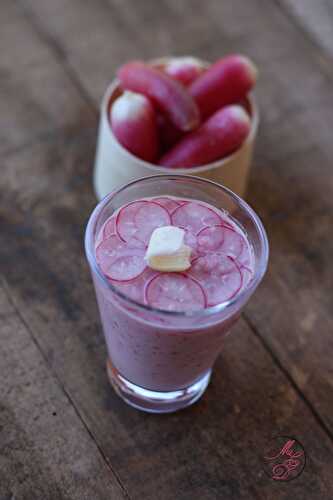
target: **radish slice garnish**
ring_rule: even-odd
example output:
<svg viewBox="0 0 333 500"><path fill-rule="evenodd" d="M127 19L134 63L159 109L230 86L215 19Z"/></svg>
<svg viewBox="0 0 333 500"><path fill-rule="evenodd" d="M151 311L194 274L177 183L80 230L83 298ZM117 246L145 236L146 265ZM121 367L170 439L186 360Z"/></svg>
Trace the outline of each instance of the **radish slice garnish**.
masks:
<svg viewBox="0 0 333 500"><path fill-rule="evenodd" d="M196 235L199 231L205 227L210 226L217 225L221 225L222 220L217 213L213 210L199 203L193 202L188 202L178 208L176 208L171 217L173 225L184 228Z"/></svg>
<svg viewBox="0 0 333 500"><path fill-rule="evenodd" d="M116 219L116 231L121 240L128 242L132 239L135 238L147 244L153 231L158 227L170 225L171 221L170 216L167 210L159 204L152 201L144 201L146 200L132 202L119 210Z"/></svg>
<svg viewBox="0 0 333 500"><path fill-rule="evenodd" d="M145 249L142 243L140 248L139 246L133 247L123 242L116 235L112 235L108 238L103 240L96 249L96 255L97 261L102 271L107 278L118 281L128 281L136 278L145 270L146 266L144 259Z"/></svg>
<svg viewBox="0 0 333 500"><path fill-rule="evenodd" d="M231 257L237 259L242 253L245 246L246 248L246 242L240 233L235 230L228 227L223 228L224 235L224 239L222 243L218 248L218 252L222 252Z"/></svg>
<svg viewBox="0 0 333 500"><path fill-rule="evenodd" d="M187 229L185 228L180 228L183 229L185 232L184 239L184 243L190 247L193 251L194 252L196 252L197 248L197 239L195 235Z"/></svg>
<svg viewBox="0 0 333 500"><path fill-rule="evenodd" d="M107 238L112 235L115 234L116 231L115 226L115 219L114 217L110 217L106 222L103 228L103 237L104 239Z"/></svg>
<svg viewBox="0 0 333 500"><path fill-rule="evenodd" d="M153 201L157 203L166 209L169 213L170 214L172 214L173 211L180 206L181 206L181 203L171 198L167 197L160 197L158 198L154 198L154 200Z"/></svg>
<svg viewBox="0 0 333 500"><path fill-rule="evenodd" d="M118 290L128 297L140 303L144 304L144 292L147 281L148 282L155 276L157 275L157 272L147 267L142 274L141 274L136 278L130 281L114 282L114 284Z"/></svg>
<svg viewBox="0 0 333 500"><path fill-rule="evenodd" d="M188 272L190 276L195 278L202 286L206 292L208 306L212 306L223 302L229 300L239 292L242 286L242 275L240 270L236 263L228 256L221 254L209 254L209 255L198 257L192 264L192 266Z"/></svg>
<svg viewBox="0 0 333 500"><path fill-rule="evenodd" d="M163 207L157 203L149 201L142 205L137 212L134 217L136 226L137 226L139 233L137 237L142 241L148 243L151 235L154 230L159 227L168 226L171 224L171 219L168 211Z"/></svg>
<svg viewBox="0 0 333 500"><path fill-rule="evenodd" d="M253 278L254 273L253 272L249 267L242 265L239 268L242 275L242 283L244 287L248 285L249 283Z"/></svg>
<svg viewBox="0 0 333 500"><path fill-rule="evenodd" d="M172 311L192 311L202 309L206 307L206 297L202 286L197 281L186 275L175 273L164 273L156 276L147 284L145 292L145 302L152 307L163 310Z"/></svg>
<svg viewBox="0 0 333 500"><path fill-rule="evenodd" d="M237 259L237 263L241 266L240 267L244 266L248 268L249 269L253 269L254 265L254 257L253 250L247 240L243 240L243 245L242 252L238 255Z"/></svg>
<svg viewBox="0 0 333 500"><path fill-rule="evenodd" d="M97 248L103 240L104 239L103 230L104 232L104 228L103 226L97 234L95 242L95 248Z"/></svg>
<svg viewBox="0 0 333 500"><path fill-rule="evenodd" d="M235 227L230 220L230 219L226 214L222 212L220 215L221 221L220 225L221 224L223 226L228 227L232 229Z"/></svg>
<svg viewBox="0 0 333 500"><path fill-rule="evenodd" d="M222 224L224 225L220 225L207 227L203 229L198 233L197 238L198 251L202 253L211 252L221 252L235 259L237 259L241 254L245 253L246 243L241 235L234 229L229 226Z"/></svg>
<svg viewBox="0 0 333 500"><path fill-rule="evenodd" d="M203 252L214 251L220 248L224 241L225 235L224 230L225 226L220 225L217 225L204 228L198 233L197 237L197 241L198 251Z"/></svg>

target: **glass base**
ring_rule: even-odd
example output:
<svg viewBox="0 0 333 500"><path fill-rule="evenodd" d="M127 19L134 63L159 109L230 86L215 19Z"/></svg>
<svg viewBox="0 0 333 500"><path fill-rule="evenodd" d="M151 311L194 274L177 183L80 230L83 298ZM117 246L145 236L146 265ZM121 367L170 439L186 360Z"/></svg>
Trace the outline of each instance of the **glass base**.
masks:
<svg viewBox="0 0 333 500"><path fill-rule="evenodd" d="M114 367L108 359L107 364L107 373L111 384L118 395L127 403L137 409L151 413L168 413L176 411L186 407L194 403L201 397L208 385L211 374L211 370L193 384L183 389L172 391L164 392L148 390L132 383L122 376Z"/></svg>

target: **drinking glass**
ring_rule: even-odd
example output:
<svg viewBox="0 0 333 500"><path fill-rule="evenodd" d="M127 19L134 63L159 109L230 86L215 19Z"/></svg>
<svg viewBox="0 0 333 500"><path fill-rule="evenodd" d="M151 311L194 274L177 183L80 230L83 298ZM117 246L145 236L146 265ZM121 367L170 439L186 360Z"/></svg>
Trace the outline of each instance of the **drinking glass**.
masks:
<svg viewBox="0 0 333 500"><path fill-rule="evenodd" d="M108 352L107 371L111 384L118 395L130 405L147 412L162 413L176 411L197 401L204 392L209 382L213 366L222 349L225 337L264 276L267 266L269 251L267 237L260 219L248 204L228 189L219 184L198 177L178 175L157 175L139 179L106 196L96 207L90 217L85 234L85 249L93 280ZM141 198L168 196L168 195L205 202L227 212L244 231L253 249L254 255L254 272L251 281L234 297L218 305L199 310L188 312L162 311L135 301L114 286L103 274L97 264L95 253L96 241L101 228L106 220L123 205Z"/></svg>

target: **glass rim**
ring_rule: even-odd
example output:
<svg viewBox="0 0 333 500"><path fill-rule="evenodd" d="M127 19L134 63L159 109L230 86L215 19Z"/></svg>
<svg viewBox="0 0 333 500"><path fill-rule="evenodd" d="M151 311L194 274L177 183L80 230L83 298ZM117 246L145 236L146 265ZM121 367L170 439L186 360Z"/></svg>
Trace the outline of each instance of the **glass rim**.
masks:
<svg viewBox="0 0 333 500"><path fill-rule="evenodd" d="M90 216L86 227L84 240L86 257L90 266L99 278L109 290L124 301L139 308L140 310L169 317L189 317L210 316L227 310L239 302L245 297L253 293L265 274L268 265L269 247L267 236L263 225L259 217L253 209L241 198L226 187L213 181L196 176L173 174L167 175L161 174L146 177L142 177L130 182L111 192L102 199L95 207ZM254 271L254 277L251 281L241 292L230 299L216 305L193 311L169 311L152 307L147 304L140 303L123 293L108 280L99 268L95 254L95 242L93 238L93 231L100 214L108 203L116 196L126 190L131 186L137 184L157 178L190 180L196 182L213 186L221 190L228 196L243 210L249 214L258 234L262 249L262 253L259 262Z"/></svg>

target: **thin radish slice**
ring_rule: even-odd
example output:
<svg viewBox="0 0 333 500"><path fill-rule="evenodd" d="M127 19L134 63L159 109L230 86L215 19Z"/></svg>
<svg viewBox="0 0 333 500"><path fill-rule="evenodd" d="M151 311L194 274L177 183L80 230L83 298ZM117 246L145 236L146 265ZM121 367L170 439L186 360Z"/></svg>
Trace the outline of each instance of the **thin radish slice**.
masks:
<svg viewBox="0 0 333 500"><path fill-rule="evenodd" d="M128 204L121 208L117 214L115 224L116 232L120 239L125 242L131 240L138 233L138 229L135 223L134 218L136 213L142 206L147 201L135 201Z"/></svg>
<svg viewBox="0 0 333 500"><path fill-rule="evenodd" d="M108 278L117 281L129 281L134 279L141 274L144 270L146 266L145 262L142 255L129 255L120 257L113 262L109 265L106 274Z"/></svg>
<svg viewBox="0 0 333 500"><path fill-rule="evenodd" d="M112 235L108 238L103 240L96 249L96 255L97 261L104 275L109 279L119 281L128 281L136 278L146 269L146 264L144 260L145 248L132 247L121 241L116 235Z"/></svg>
<svg viewBox="0 0 333 500"><path fill-rule="evenodd" d="M119 291L121 291L123 294L137 302L144 304L144 292L147 281L148 282L155 276L157 275L157 272L147 267L141 275L134 279L130 281L122 282L118 281L113 283Z"/></svg>
<svg viewBox="0 0 333 500"><path fill-rule="evenodd" d="M151 202L149 201L142 205L134 216L134 220L139 232L137 238L146 243L148 243L151 235L154 230L159 227L168 226L171 224L171 219L169 213L166 208L155 202Z"/></svg>
<svg viewBox="0 0 333 500"><path fill-rule="evenodd" d="M221 225L224 226L228 227L232 229L234 229L235 226L231 221L228 215L227 215L223 212L221 212L220 215L221 221L222 219Z"/></svg>
<svg viewBox="0 0 333 500"><path fill-rule="evenodd" d="M129 203L129 204L119 210L116 219L116 231L121 240L127 242L134 238L142 242L147 243L153 230L159 227L170 225L170 216L167 210L156 202L143 200Z"/></svg>
<svg viewBox="0 0 333 500"><path fill-rule="evenodd" d="M206 292L208 306L212 306L231 299L239 292L242 287L242 275L236 263L228 256L221 254L209 254L209 255L198 257L192 264L192 266L188 272L190 276L195 278L202 286Z"/></svg>
<svg viewBox="0 0 333 500"><path fill-rule="evenodd" d="M207 227L199 231L197 238L197 243L199 252L215 251L220 248L224 241L225 235L224 230L225 226L219 225Z"/></svg>
<svg viewBox="0 0 333 500"><path fill-rule="evenodd" d="M223 243L219 246L218 251L224 253L232 258L237 259L243 252L245 246L246 249L246 242L241 234L235 230L228 227L224 227L223 232L224 230L224 238Z"/></svg>
<svg viewBox="0 0 333 500"><path fill-rule="evenodd" d="M237 263L241 266L240 267L244 266L248 268L248 269L252 269L254 266L254 255L253 250L251 246L247 240L244 240L243 245L242 252L238 255L237 259Z"/></svg>
<svg viewBox="0 0 333 500"><path fill-rule="evenodd" d="M166 209L169 213L170 214L177 208L182 204L172 198L168 197L160 197L158 198L154 198L154 200L153 201L157 203Z"/></svg>
<svg viewBox="0 0 333 500"><path fill-rule="evenodd" d="M103 226L97 234L95 242L95 248L97 248L100 244L104 238L103 231L104 231L104 227Z"/></svg>
<svg viewBox="0 0 333 500"><path fill-rule="evenodd" d="M220 225L222 220L216 212L210 208L200 203L194 202L188 202L178 208L173 212L171 217L173 225L184 228L196 235L202 229L207 226Z"/></svg>
<svg viewBox="0 0 333 500"><path fill-rule="evenodd" d="M242 275L243 286L246 287L253 278L254 273L253 272L249 267L242 265L239 268Z"/></svg>
<svg viewBox="0 0 333 500"><path fill-rule="evenodd" d="M187 229L185 228L180 228L183 229L185 231L184 242L187 246L188 246L194 251L198 250L197 249L197 240L196 236Z"/></svg>
<svg viewBox="0 0 333 500"><path fill-rule="evenodd" d="M192 311L202 309L206 307L206 299L204 291L202 287L197 281L186 275L175 273L163 273L153 278L147 285L145 293L145 299L147 304L158 309L170 311Z"/></svg>
<svg viewBox="0 0 333 500"><path fill-rule="evenodd" d="M115 224L115 217L112 217L108 219L104 225L103 230L103 237L104 239L116 233Z"/></svg>

